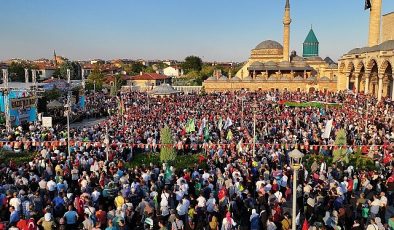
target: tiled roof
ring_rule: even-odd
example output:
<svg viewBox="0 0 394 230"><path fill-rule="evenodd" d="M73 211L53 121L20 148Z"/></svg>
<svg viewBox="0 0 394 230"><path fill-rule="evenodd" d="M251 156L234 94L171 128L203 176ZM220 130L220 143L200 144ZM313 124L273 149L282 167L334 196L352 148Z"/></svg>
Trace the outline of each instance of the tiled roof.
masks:
<svg viewBox="0 0 394 230"><path fill-rule="evenodd" d="M154 73L144 73L142 74L130 77L128 80L163 80L171 78L165 75Z"/></svg>

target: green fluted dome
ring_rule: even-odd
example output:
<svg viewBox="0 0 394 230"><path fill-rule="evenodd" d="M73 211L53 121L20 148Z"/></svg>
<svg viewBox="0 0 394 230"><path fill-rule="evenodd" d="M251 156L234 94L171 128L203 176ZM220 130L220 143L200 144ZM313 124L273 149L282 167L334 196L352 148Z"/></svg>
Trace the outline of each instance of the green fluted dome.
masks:
<svg viewBox="0 0 394 230"><path fill-rule="evenodd" d="M312 57L319 56L319 42L312 28L311 28L303 44L303 57Z"/></svg>

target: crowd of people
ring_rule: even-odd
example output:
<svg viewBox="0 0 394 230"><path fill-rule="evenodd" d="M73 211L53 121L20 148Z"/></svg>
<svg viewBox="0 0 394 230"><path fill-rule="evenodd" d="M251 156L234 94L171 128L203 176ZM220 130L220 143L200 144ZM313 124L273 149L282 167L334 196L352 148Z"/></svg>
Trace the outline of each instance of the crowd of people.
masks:
<svg viewBox="0 0 394 230"><path fill-rule="evenodd" d="M394 106L390 100L377 101L375 97L358 94L313 92L240 92L232 93L184 94L167 97L152 97L145 93L130 92L121 94L116 97L101 96L88 102L88 111L106 108L109 115L105 121L91 127L81 127L70 130L70 155L67 148L67 130L45 127L33 123L27 128L17 127L11 132L2 131L0 139L3 149L19 152L26 151L39 153L30 162L20 165L4 161L0 171L0 217L4 224L0 228L21 229L135 229L225 229L290 229L294 218L299 229L389 229L394 227L394 174L392 157L394 146ZM189 165L179 169L169 164L148 164L137 167L126 167L126 162L132 161L135 155L161 151L160 131L165 125L171 129L173 136L173 146L178 154L203 154L205 165ZM292 191L293 171L288 154L296 147L309 157L297 172L297 216L292 216ZM337 148L345 149L347 155L355 154L359 148L363 157L373 160L374 164L364 167L340 159L334 162L329 160ZM316 100L324 106L289 107L285 101L311 102ZM346 132L346 144L340 147L335 145L336 135L340 129ZM313 156L326 156L321 159Z"/></svg>

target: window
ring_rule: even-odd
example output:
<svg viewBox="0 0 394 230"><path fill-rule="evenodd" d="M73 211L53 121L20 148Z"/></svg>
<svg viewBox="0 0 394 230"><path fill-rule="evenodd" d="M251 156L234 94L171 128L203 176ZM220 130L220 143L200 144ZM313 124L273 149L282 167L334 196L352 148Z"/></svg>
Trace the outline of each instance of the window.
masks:
<svg viewBox="0 0 394 230"><path fill-rule="evenodd" d="M297 88L297 92L300 92L301 90L301 88Z"/></svg>

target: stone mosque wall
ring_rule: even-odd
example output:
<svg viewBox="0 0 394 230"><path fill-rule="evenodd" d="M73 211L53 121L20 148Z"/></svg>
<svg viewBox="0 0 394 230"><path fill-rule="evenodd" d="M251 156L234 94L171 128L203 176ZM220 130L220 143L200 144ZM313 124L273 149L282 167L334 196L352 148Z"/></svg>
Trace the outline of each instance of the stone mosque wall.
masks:
<svg viewBox="0 0 394 230"><path fill-rule="evenodd" d="M384 15L383 14L382 21L382 43L388 40L394 40L394 12L391 12L391 13Z"/></svg>

